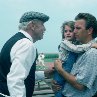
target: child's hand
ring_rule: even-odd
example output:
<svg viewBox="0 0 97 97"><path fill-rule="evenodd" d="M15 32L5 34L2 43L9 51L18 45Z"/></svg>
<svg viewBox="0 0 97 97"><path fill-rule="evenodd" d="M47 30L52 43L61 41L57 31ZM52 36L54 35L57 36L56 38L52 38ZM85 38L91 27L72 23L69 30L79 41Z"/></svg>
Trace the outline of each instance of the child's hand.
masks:
<svg viewBox="0 0 97 97"><path fill-rule="evenodd" d="M49 68L45 70L44 71L45 77L48 79L52 77L54 70L54 68Z"/></svg>
<svg viewBox="0 0 97 97"><path fill-rule="evenodd" d="M97 43L94 43L92 44L91 45L92 48L97 48Z"/></svg>

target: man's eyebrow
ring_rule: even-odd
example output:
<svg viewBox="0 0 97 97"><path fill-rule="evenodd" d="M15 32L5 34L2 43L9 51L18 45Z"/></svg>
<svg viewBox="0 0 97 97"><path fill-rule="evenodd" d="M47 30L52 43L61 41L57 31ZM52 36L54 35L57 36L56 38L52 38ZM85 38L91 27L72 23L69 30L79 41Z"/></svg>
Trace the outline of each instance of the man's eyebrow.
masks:
<svg viewBox="0 0 97 97"><path fill-rule="evenodd" d="M73 28L80 29L81 29L81 27L75 27Z"/></svg>

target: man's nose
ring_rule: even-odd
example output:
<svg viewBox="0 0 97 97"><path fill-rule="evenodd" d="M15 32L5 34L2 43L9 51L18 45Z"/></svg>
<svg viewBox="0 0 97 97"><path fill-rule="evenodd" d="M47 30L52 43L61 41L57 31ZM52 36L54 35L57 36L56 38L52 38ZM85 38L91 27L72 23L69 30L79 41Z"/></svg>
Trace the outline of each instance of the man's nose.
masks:
<svg viewBox="0 0 97 97"><path fill-rule="evenodd" d="M74 33L77 33L77 31L78 30L74 29Z"/></svg>
<svg viewBox="0 0 97 97"><path fill-rule="evenodd" d="M44 26L44 31L46 31L46 28Z"/></svg>
<svg viewBox="0 0 97 97"><path fill-rule="evenodd" d="M46 31L46 29L47 28L43 27L43 30Z"/></svg>

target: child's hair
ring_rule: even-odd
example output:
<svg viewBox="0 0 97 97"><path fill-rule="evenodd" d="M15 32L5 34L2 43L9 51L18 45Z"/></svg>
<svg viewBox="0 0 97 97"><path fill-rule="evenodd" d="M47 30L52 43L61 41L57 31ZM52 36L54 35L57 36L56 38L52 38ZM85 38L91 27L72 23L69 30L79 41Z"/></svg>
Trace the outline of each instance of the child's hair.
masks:
<svg viewBox="0 0 97 97"><path fill-rule="evenodd" d="M64 38L64 34L65 30L64 32L65 28L65 25L69 26L73 32L74 28L74 21L66 21L62 24L61 29L62 37L62 41L65 37Z"/></svg>
<svg viewBox="0 0 97 97"><path fill-rule="evenodd" d="M73 33L74 29L74 23L76 22L72 21L66 21L62 24L61 28L62 38L63 41L65 38L64 34L65 30L65 25L69 26L71 29ZM75 36L74 39L73 38L72 43L76 45L81 43L77 41L76 40Z"/></svg>

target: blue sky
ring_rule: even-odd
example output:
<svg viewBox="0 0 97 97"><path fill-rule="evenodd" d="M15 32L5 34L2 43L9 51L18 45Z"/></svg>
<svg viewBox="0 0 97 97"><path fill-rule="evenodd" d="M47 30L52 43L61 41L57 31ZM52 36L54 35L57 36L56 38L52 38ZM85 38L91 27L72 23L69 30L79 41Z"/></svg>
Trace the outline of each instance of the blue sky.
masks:
<svg viewBox="0 0 97 97"><path fill-rule="evenodd" d="M44 37L45 38L40 41L37 41L35 44L38 49L39 52L44 52L51 53L58 52L57 47L59 44L61 40L61 31L60 27L64 21L73 20L74 20L74 17L80 12L87 12L93 14L97 19L97 0L5 0L0 0L0 50L6 41L13 35L17 32L18 32L18 28L19 20L22 14L27 11L36 11L44 13L50 16L50 20L49 21L45 23L46 31Z"/></svg>

